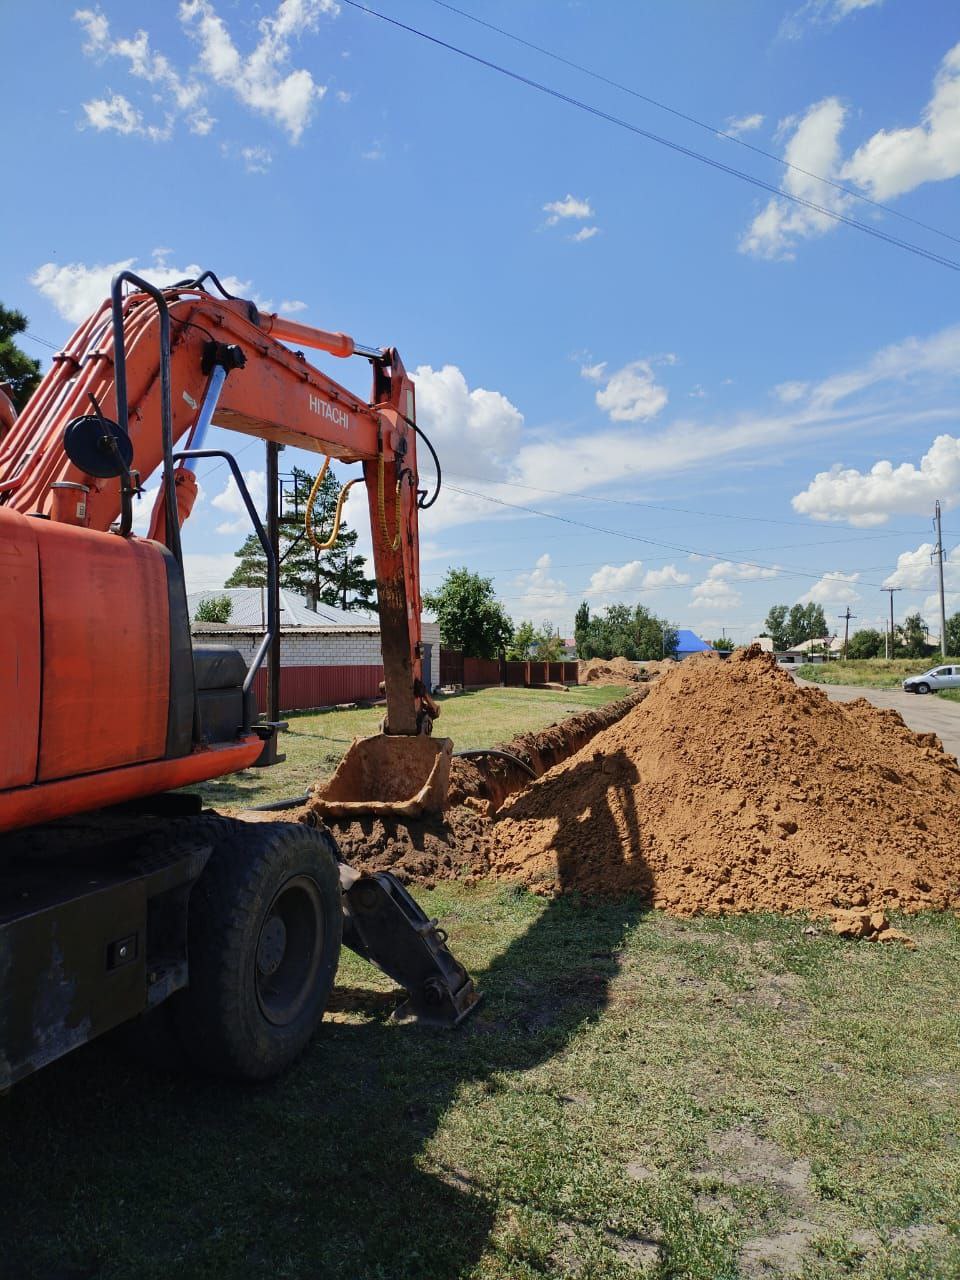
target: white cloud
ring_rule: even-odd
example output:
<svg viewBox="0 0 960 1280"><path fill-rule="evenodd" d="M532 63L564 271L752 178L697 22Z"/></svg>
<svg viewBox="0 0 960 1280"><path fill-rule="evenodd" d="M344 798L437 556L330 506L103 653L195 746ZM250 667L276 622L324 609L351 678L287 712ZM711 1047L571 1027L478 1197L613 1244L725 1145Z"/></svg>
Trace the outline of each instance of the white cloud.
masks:
<svg viewBox="0 0 960 1280"><path fill-rule="evenodd" d="M754 131L764 125L765 115L758 113L754 113L745 116L728 118L725 128L725 132L735 137L747 132Z"/></svg>
<svg viewBox="0 0 960 1280"><path fill-rule="evenodd" d="M98 98L82 104L87 126L102 132L115 132L125 136L135 135L145 137L152 141L158 142L167 140L171 135L171 126L169 120L162 126L154 125L146 125L141 114L123 95L114 94L109 98Z"/></svg>
<svg viewBox="0 0 960 1280"><path fill-rule="evenodd" d="M437 370L428 365L419 366L412 375L416 388L417 422L433 442L441 457L465 460L471 475L480 475L486 478L504 478L519 441L524 421L522 413L501 393L478 387L470 389L462 371L455 365L448 364ZM425 470L433 468L424 449L420 461Z"/></svg>
<svg viewBox="0 0 960 1280"><path fill-rule="evenodd" d="M794 404L803 399L809 388L809 384L802 381L788 381L774 386L774 393L783 404Z"/></svg>
<svg viewBox="0 0 960 1280"><path fill-rule="evenodd" d="M933 594L926 597L921 607L922 614L936 619L933 633L936 637L939 633L939 594ZM960 592L945 591L944 595L945 613L948 620L952 614L960 609Z"/></svg>
<svg viewBox="0 0 960 1280"><path fill-rule="evenodd" d="M638 588L642 581L642 561L636 560L618 566L606 564L592 574L586 593L588 598L622 593Z"/></svg>
<svg viewBox="0 0 960 1280"><path fill-rule="evenodd" d="M853 14L881 4L884 0L807 0L799 9L785 18L781 26L781 34L790 40L800 38L808 24L836 24Z"/></svg>
<svg viewBox="0 0 960 1280"><path fill-rule="evenodd" d="M264 174L268 172L272 162L272 154L267 148L260 146L249 146L241 149L241 156L244 161L245 172L253 174Z"/></svg>
<svg viewBox="0 0 960 1280"><path fill-rule="evenodd" d="M551 576L551 557L547 552L537 559L535 568L530 572L517 575L513 582L519 597L516 610L511 610L517 615L555 623L566 622L570 611L570 599L564 582Z"/></svg>
<svg viewBox="0 0 960 1280"><path fill-rule="evenodd" d="M933 542L925 542L914 550L901 553L898 557L896 569L884 579L883 586L915 590L921 590L934 586L936 582L936 562ZM947 588L960 589L960 546L956 546L947 553L944 560L944 581Z"/></svg>
<svg viewBox="0 0 960 1280"><path fill-rule="evenodd" d="M306 69L287 70L293 39L315 30L322 15L334 16L340 11L334 0L281 0L272 16L263 16L257 24L257 43L246 57L240 53L226 24L209 0L181 0L178 12L182 27L200 47L200 65L188 74L180 73L166 56L153 48L149 34L141 28L131 37L112 37L109 20L99 9L79 9L73 16L85 31L84 53L100 61L113 58L123 61L130 76L149 84L164 116L164 125L144 123L141 112L120 93L83 104L89 126L161 140L172 136L174 118L182 118L191 132L202 136L210 133L216 121L203 101L212 84L233 93L247 108L280 126L295 144L311 120L314 106L327 91Z"/></svg>
<svg viewBox="0 0 960 1280"><path fill-rule="evenodd" d="M283 70L289 59L292 38L316 29L321 15L336 15L340 10L334 0L281 0L273 16L261 18L258 23L259 40L253 50L246 58L240 54L223 20L209 0L181 0L179 12L184 29L199 43L201 65L215 83L232 91L244 105L274 122L287 132L291 142L298 142L310 121L314 105L326 94L326 86L317 83L307 69Z"/></svg>
<svg viewBox="0 0 960 1280"><path fill-rule="evenodd" d="M231 553L197 553L185 552L183 557L184 575L188 592L216 589L221 587L237 566L237 558Z"/></svg>
<svg viewBox="0 0 960 1280"><path fill-rule="evenodd" d="M946 53L935 76L931 98L922 111L920 123L904 128L877 131L844 162L839 139L849 113L835 96L812 105L798 122L792 119L783 122L782 128L795 127L783 157L794 167L785 171L782 189L836 213L845 213L852 207L854 198L797 170L802 169L833 181L851 183L866 190L873 199L886 201L909 192L926 182L950 180L960 175L960 42ZM740 243L740 251L769 259L792 259L799 239L820 235L839 225L834 218L774 196L752 222Z"/></svg>
<svg viewBox="0 0 960 1280"><path fill-rule="evenodd" d="M709 576L693 588L690 601L690 608L694 609L707 608L722 611L733 610L741 605L743 596L724 579Z"/></svg>
<svg viewBox="0 0 960 1280"><path fill-rule="evenodd" d="M563 219L586 219L595 216L594 211L588 200L583 200L569 194L563 199L547 203L543 207L543 211L548 214L547 225L555 225Z"/></svg>
<svg viewBox="0 0 960 1280"><path fill-rule="evenodd" d="M231 474L224 489L212 499L212 506L240 518L221 523L216 529L217 533L226 535L250 531L250 518L234 477ZM264 513L266 505L266 477L264 471L248 470L244 475L244 480L258 512Z"/></svg>
<svg viewBox="0 0 960 1280"><path fill-rule="evenodd" d="M846 574L837 571L832 573L825 574L805 593L797 600L799 604L817 603L823 605L839 605L850 604L860 599L860 594L853 588L859 579L859 573Z"/></svg>
<svg viewBox="0 0 960 1280"><path fill-rule="evenodd" d="M382 143L376 139L366 151L361 152L361 158L365 160L374 162L379 161L385 158L385 153Z"/></svg>
<svg viewBox="0 0 960 1280"><path fill-rule="evenodd" d="M606 385L597 391L595 398L597 405L615 421L646 421L656 416L667 404L668 394L665 388L657 383L651 360L637 360L627 364L607 378ZM581 375L592 381L602 380L606 375L606 363L581 368Z"/></svg>
<svg viewBox="0 0 960 1280"><path fill-rule="evenodd" d="M880 130L856 151L846 166L844 176L867 189L875 199L887 200L913 190L924 182L948 180L960 175L960 42L945 55L935 77L932 97L923 111L921 123L912 127L893 130Z"/></svg>
<svg viewBox="0 0 960 1280"><path fill-rule="evenodd" d="M779 570L775 567L768 567L747 563L737 563L729 561L718 561L712 565L707 576L707 580L728 579L746 581L774 578L778 576Z"/></svg>
<svg viewBox="0 0 960 1280"><path fill-rule="evenodd" d="M582 228L570 237L572 241L577 243L586 241L597 235L599 231L599 227L595 225L591 225Z"/></svg>
<svg viewBox="0 0 960 1280"><path fill-rule="evenodd" d="M581 376L587 379L597 381L602 380L605 371L607 366L607 362L603 361L590 365L582 365L580 369Z"/></svg>
<svg viewBox="0 0 960 1280"><path fill-rule="evenodd" d="M797 512L821 521L846 522L855 527L871 527L884 524L893 514L922 514L930 512L936 499L940 497L946 509L955 505L960 487L960 439L946 434L937 436L918 466L906 461L896 466L889 460L877 461L868 473L836 464L828 471L818 473L805 491L792 498L792 505Z"/></svg>
<svg viewBox="0 0 960 1280"><path fill-rule="evenodd" d="M300 313L308 309L308 305L305 301L294 299L292 300L282 300L279 305L279 310L282 315L291 315Z"/></svg>
<svg viewBox="0 0 960 1280"><path fill-rule="evenodd" d="M94 311L109 296L111 280L120 271L131 269L155 285L162 287L200 274L201 268L196 264L180 267L167 264L167 250L154 250L152 263L139 265L136 258L121 259L111 263L86 264L81 262L58 264L50 262L41 265L30 275L30 282L55 308L62 317L78 324ZM221 278L229 293L253 299L262 310L271 310L270 300L261 298L253 291L251 282L228 275Z"/></svg>
<svg viewBox="0 0 960 1280"><path fill-rule="evenodd" d="M784 160L793 167L785 170L782 185L785 191L837 213L845 209L851 198L807 174L815 174L834 180L838 178L841 165L840 135L847 115L846 108L833 96L811 106L797 125L785 149ZM827 215L774 196L755 218L740 240L740 251L767 259L792 259L798 239L822 234L836 225L835 220Z"/></svg>
<svg viewBox="0 0 960 1280"><path fill-rule="evenodd" d="M688 585L692 576L687 573L678 570L674 564L668 564L660 568L647 571L643 579L642 586L644 590L653 590L665 587Z"/></svg>

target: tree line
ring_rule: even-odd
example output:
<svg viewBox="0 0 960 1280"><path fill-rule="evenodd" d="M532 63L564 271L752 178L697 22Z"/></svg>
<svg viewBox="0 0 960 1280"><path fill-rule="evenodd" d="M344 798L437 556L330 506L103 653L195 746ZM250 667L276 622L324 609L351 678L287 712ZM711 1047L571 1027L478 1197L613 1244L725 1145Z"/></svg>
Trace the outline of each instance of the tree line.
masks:
<svg viewBox="0 0 960 1280"><path fill-rule="evenodd" d="M501 653L509 660L557 660L564 651L565 642L549 621L537 628L530 619L514 623L496 597L491 579L462 567L449 570L438 589L424 594L424 604L438 620L443 647L461 650L466 657L495 658ZM599 614L592 614L586 601L578 609L575 622L575 645L581 658L622 656L632 660L649 661L676 653L677 631L641 605L613 604Z"/></svg>

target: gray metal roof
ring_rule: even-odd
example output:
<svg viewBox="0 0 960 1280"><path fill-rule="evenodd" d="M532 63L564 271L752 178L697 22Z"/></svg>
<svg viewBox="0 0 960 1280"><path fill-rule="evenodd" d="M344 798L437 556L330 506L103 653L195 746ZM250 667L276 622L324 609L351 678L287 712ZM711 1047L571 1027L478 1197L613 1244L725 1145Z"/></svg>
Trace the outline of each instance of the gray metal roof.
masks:
<svg viewBox="0 0 960 1280"><path fill-rule="evenodd" d="M370 626L379 627L377 614L361 610L346 611L319 604L316 611L309 609L306 598L281 587L280 596L280 622L283 627L324 628L332 626L363 630ZM227 625L233 627L264 627L266 617L266 590L258 587L240 587L191 593L187 597L190 620L195 621L197 608L202 601L226 596L230 598L233 606Z"/></svg>

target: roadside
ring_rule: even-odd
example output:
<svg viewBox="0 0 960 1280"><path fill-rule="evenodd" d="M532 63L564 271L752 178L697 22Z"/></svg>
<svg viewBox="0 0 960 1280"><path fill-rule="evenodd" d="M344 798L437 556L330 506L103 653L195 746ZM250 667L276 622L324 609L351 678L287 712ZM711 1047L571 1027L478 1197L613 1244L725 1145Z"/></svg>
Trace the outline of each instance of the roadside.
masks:
<svg viewBox="0 0 960 1280"><path fill-rule="evenodd" d="M891 708L897 711L911 730L922 733L933 732L939 737L946 751L960 758L960 704L932 695L907 694L901 689L890 688L882 689L864 686L840 685L807 681L795 676L796 682L802 686L821 689L832 701L847 702L862 698L879 708Z"/></svg>

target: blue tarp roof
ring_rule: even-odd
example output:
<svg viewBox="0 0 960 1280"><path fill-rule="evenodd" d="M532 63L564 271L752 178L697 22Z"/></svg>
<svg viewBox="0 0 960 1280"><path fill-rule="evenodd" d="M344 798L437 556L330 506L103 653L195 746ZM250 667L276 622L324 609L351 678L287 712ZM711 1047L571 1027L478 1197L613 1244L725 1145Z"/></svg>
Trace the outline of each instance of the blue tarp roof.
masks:
<svg viewBox="0 0 960 1280"><path fill-rule="evenodd" d="M706 651L712 648L691 630L687 629L678 629L677 653L693 653Z"/></svg>

